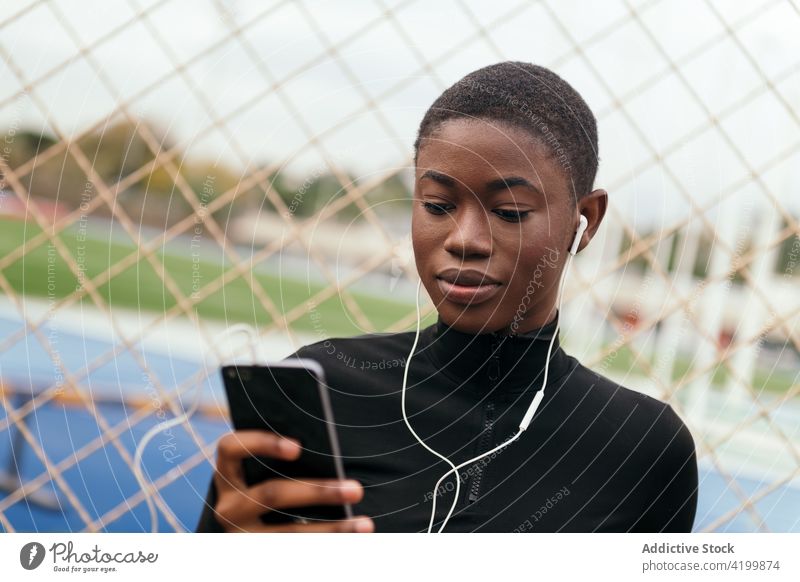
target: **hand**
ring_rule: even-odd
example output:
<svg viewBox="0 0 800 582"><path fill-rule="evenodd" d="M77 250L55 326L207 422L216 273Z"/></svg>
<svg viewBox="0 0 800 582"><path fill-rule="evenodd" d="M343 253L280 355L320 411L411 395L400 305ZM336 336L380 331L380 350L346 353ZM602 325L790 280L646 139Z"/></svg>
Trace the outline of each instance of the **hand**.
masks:
<svg viewBox="0 0 800 582"><path fill-rule="evenodd" d="M228 433L219 440L217 448L217 466L214 476L218 497L215 508L218 520L226 532L359 532L368 533L374 531L374 524L368 516L361 516L348 520L317 522L305 524L296 523L267 525L261 521L260 516L274 509L294 508L317 505L339 505L345 503L356 503L363 498L363 488L357 481L332 479L308 479L301 481L286 479L269 479L249 487L244 479L242 460L253 456L261 456L290 461L298 458L302 449L298 442L266 431L248 430Z"/></svg>

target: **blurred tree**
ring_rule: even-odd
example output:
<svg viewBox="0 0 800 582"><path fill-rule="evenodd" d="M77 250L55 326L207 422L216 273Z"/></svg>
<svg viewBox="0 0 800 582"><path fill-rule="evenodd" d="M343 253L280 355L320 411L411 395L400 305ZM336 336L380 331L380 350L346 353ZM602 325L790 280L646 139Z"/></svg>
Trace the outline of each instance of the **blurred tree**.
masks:
<svg viewBox="0 0 800 582"><path fill-rule="evenodd" d="M155 157L139 133L139 124L123 121L109 127L104 127L101 131L82 136L77 143L92 163L94 169L106 183L112 184L122 179L151 161ZM162 138L161 143L163 149L169 149L170 145Z"/></svg>
<svg viewBox="0 0 800 582"><path fill-rule="evenodd" d="M300 183L283 177L280 181L282 188L278 191L291 214L297 217L307 217L315 215L337 198L344 195L345 191L341 186L337 178L331 174L313 174ZM337 219L344 218L341 213L354 214L346 208L337 212Z"/></svg>
<svg viewBox="0 0 800 582"><path fill-rule="evenodd" d="M240 184L240 177L229 168L220 163L211 161L187 162L180 168L180 172L191 188L197 198L201 214L205 214L204 210L218 197L232 190L238 189ZM227 228L227 223L246 206L245 198L254 196L256 189L252 188L246 192L237 192L232 200L213 212L213 217L223 230Z"/></svg>
<svg viewBox="0 0 800 582"><path fill-rule="evenodd" d="M153 162L156 156L142 136L143 122L122 121L81 137L77 143L103 181L110 187ZM117 192L115 204L123 209L132 221L162 228L167 228L191 215L194 210L163 165L159 164L151 168L125 190ZM62 151L37 165L20 179L33 196L56 199L73 209L97 196L96 189L68 151L74 144L67 144ZM267 180L291 213L298 217L313 216L348 192L332 173L313 173L301 181L274 171ZM203 208L224 193L239 188L242 176L222 163L205 160L184 160L180 151L171 157ZM411 199L410 192L399 175L394 175L364 194L364 201L379 213L407 212ZM236 191L234 199L214 211L214 217L223 228L235 217L245 212L278 212L274 205L265 200L266 196L263 186L255 185L244 191ZM33 131L16 131L5 160L15 169L58 143L52 137ZM335 214L335 221L346 222L361 218L362 211L355 203L351 202ZM168 135L147 124L148 131L155 136L162 151L170 151L174 146ZM111 209L105 204L101 204L96 213L110 217ZM348 176L354 188L360 183Z"/></svg>
<svg viewBox="0 0 800 582"><path fill-rule="evenodd" d="M375 207L377 212L396 213L402 213L407 216L411 208L412 200L412 193L411 193L399 174L393 174L376 187L367 192L366 199L368 205Z"/></svg>
<svg viewBox="0 0 800 582"><path fill-rule="evenodd" d="M68 151L64 149L55 155L49 156L47 160L34 165L32 170L18 177L22 184L33 197L57 200L71 207L79 205L86 178ZM4 159L11 169L16 169L45 152L57 143L52 137L29 130L21 130L12 133L7 131L4 143L5 154Z"/></svg>
<svg viewBox="0 0 800 582"><path fill-rule="evenodd" d="M634 257L630 254L635 240L626 232L624 232L620 245L619 255L623 257L627 257L627 265L623 267L623 269L632 268L637 272L643 274L648 272L651 268L649 263L642 252ZM651 234L646 232L636 237L637 242L640 238L645 238Z"/></svg>
<svg viewBox="0 0 800 582"><path fill-rule="evenodd" d="M775 269L778 274L791 277L800 275L800 233L796 232L782 241L779 246L778 256ZM782 229L786 228L788 224L784 219L782 225Z"/></svg>
<svg viewBox="0 0 800 582"><path fill-rule="evenodd" d="M697 240L698 247L696 253L692 273L693 277L700 279L705 279L708 275L713 245L713 239L704 229Z"/></svg>
<svg viewBox="0 0 800 582"><path fill-rule="evenodd" d="M10 129L5 132L5 136L3 145L8 148L4 156L5 162L12 168L17 168L35 156L39 153L45 151L57 142L52 138L37 132L28 130L14 131Z"/></svg>

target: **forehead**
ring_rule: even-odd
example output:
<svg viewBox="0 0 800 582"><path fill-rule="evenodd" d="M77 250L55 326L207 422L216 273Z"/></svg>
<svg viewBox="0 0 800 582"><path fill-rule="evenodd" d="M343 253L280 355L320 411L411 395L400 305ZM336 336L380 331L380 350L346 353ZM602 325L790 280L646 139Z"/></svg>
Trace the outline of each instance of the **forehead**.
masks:
<svg viewBox="0 0 800 582"><path fill-rule="evenodd" d="M494 120L474 119L447 120L421 142L418 154L416 172L418 180L428 168L444 173L464 183L474 180L480 181L510 175L522 176L546 189L562 189L565 185L565 176L545 145L541 143L527 130Z"/></svg>

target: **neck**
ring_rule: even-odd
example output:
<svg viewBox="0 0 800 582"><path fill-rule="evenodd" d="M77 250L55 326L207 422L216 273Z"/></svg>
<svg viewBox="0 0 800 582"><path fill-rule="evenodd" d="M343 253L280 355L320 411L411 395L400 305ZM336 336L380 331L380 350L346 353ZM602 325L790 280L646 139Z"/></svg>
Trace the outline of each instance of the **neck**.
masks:
<svg viewBox="0 0 800 582"><path fill-rule="evenodd" d="M464 386L480 386L484 391L488 389L511 392L534 391L541 387L545 364L552 339L548 383L566 370L568 357L560 347L556 329L558 322L558 311L556 316L545 325L512 335L503 330L480 334L472 334L459 331L447 325L439 317L436 323L425 330L423 349L442 372L452 380Z"/></svg>
<svg viewBox="0 0 800 582"><path fill-rule="evenodd" d="M556 321L558 314L558 309L554 304L550 311L543 317L519 321L514 320L507 326L497 332L501 335L506 336L519 336L538 333L544 328L549 328L556 325Z"/></svg>

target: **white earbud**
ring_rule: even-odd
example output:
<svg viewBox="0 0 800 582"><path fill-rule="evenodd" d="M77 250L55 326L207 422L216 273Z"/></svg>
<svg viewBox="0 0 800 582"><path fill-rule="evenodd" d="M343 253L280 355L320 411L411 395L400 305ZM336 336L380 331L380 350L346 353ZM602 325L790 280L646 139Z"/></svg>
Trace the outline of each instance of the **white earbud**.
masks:
<svg viewBox="0 0 800 582"><path fill-rule="evenodd" d="M582 236L584 232L588 226L588 220L582 213L580 216L579 224L574 240L570 249L569 253L574 256L577 252Z"/></svg>
<svg viewBox="0 0 800 582"><path fill-rule="evenodd" d="M542 384L542 388L536 393L532 402L522 420L519 426L520 430L520 434L527 429L531 422L535 413L543 399L549 370L550 358L553 342L559 331L560 320L551 339L545 364L544 377ZM561 277L558 296L558 310L560 319L561 307L561 302L563 295L563 285L566 278L566 273L570 266L572 258L576 254L582 238L582 236L588 225L588 219L581 213L578 227Z"/></svg>
<svg viewBox="0 0 800 582"><path fill-rule="evenodd" d="M456 489L454 498L449 511L438 531L442 532L454 511L459 496L461 479L458 473L459 469L475 462L481 458L505 447L520 437L530 424L536 411L543 399L548 376L551 353L555 339L558 335L560 326L559 320L551 338L545 363L542 386L536 393L528 409L519 425L519 430L511 437L501 444L482 454L456 465L445 456L428 446L414 430L409 423L406 412L405 397L407 384L408 372L419 339L421 320L419 297L421 278L418 282L416 299L417 317L416 335L404 369L403 385L401 393L401 405L403 418L407 427L419 443L430 452L450 465L451 469L438 480L433 490L432 510L427 533L431 533L436 511L436 498L441 482L454 472L456 476ZM587 218L581 214L577 231L568 255L560 279L558 299L558 311L560 321L561 306L561 300L563 296L563 286L572 258L576 253L584 232L589 224Z"/></svg>

